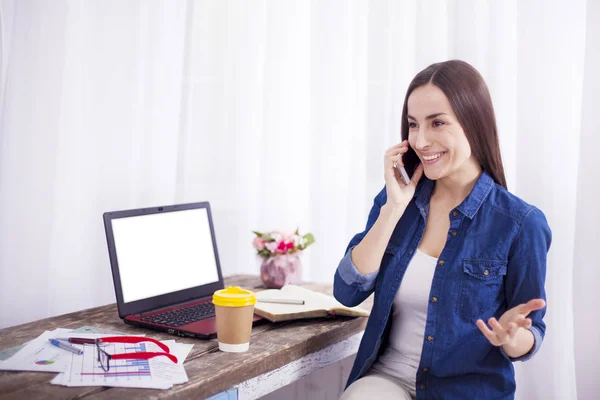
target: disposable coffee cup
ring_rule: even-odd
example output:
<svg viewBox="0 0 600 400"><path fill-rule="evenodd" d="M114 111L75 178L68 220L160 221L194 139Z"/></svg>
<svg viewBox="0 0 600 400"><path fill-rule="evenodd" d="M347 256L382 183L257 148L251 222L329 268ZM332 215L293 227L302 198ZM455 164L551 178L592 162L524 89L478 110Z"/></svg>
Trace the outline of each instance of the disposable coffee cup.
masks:
<svg viewBox="0 0 600 400"><path fill-rule="evenodd" d="M213 295L213 303L215 307L218 345L220 350L226 352L244 352L248 350L250 341L254 309L256 302L256 296L254 292L243 289L237 286L230 286L225 289L215 291Z"/></svg>

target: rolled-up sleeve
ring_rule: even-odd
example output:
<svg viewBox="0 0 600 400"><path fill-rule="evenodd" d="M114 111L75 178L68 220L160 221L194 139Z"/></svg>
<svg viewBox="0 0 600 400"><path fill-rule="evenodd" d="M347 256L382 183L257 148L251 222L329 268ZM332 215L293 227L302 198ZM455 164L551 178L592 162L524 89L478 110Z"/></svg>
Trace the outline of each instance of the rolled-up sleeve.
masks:
<svg viewBox="0 0 600 400"><path fill-rule="evenodd" d="M338 267L339 275L346 284L351 285L356 285L360 286L360 289L364 291L369 291L374 289L375 284L379 271L364 275L359 272L352 261L351 255L352 249L356 246L352 246L348 251L341 261Z"/></svg>
<svg viewBox="0 0 600 400"><path fill-rule="evenodd" d="M361 274L353 263L351 257L352 249L361 242L364 237L374 224L379 216L381 206L386 203L386 193L385 188L375 197L373 206L370 211L365 230L352 238L347 248L344 256L341 260L335 273L334 282L334 297L343 304L350 307L355 306L361 303L373 292L378 274L378 271L365 275Z"/></svg>
<svg viewBox="0 0 600 400"><path fill-rule="evenodd" d="M546 300L545 285L547 253L550 247L552 238L551 230L543 213L538 208L532 208L523 220L520 231L513 245L508 264L505 285L505 293L509 309L537 298ZM546 326L543 320L546 310L546 308L532 312L527 316L533 321L530 329L534 338L534 344L531 350L522 356L517 358L510 357L499 347L502 354L511 361L525 361L533 357L541 346L545 334Z"/></svg>

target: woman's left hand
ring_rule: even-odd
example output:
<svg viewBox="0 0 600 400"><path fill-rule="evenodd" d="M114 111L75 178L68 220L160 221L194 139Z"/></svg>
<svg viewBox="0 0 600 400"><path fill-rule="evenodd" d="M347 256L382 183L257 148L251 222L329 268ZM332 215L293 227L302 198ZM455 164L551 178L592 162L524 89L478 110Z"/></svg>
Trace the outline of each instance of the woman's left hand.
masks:
<svg viewBox="0 0 600 400"><path fill-rule="evenodd" d="M482 319L478 319L476 324L480 330L486 337L493 346L510 346L514 344L517 333L521 328L527 329L531 328L532 320L526 316L532 312L544 308L546 304L543 299L534 299L507 310L498 320L492 317L488 320L488 324L492 327L491 331Z"/></svg>

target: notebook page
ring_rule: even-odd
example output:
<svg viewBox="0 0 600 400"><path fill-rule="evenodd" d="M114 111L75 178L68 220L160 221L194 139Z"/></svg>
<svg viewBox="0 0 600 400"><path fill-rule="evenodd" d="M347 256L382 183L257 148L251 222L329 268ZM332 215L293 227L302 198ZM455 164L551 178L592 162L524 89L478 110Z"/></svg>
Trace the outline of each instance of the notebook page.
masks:
<svg viewBox="0 0 600 400"><path fill-rule="evenodd" d="M287 285L280 290L296 295L301 296L305 295L320 299L319 301L324 305L327 310L337 309L341 309L352 310L357 311L366 316L368 316L368 312L362 308L358 306L354 307L347 307L339 302L332 296L327 295L322 293L313 291L299 286L293 285Z"/></svg>
<svg viewBox="0 0 600 400"><path fill-rule="evenodd" d="M318 310L326 310L336 305L326 296L312 291L297 287L301 290L288 289L292 286L286 286L283 290L273 289L269 289L256 293L257 299L257 303L255 307L259 309L274 315L300 313ZM305 305L268 303L262 303L259 299L285 299L304 300Z"/></svg>

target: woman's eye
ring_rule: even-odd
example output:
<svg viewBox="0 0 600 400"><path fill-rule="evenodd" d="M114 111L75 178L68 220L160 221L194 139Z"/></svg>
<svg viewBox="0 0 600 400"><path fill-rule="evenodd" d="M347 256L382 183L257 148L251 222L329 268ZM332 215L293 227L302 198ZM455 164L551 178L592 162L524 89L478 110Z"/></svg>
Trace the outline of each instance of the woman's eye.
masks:
<svg viewBox="0 0 600 400"><path fill-rule="evenodd" d="M408 125L409 129L413 129L416 128L417 124L416 126L416 123L412 122L409 122Z"/></svg>
<svg viewBox="0 0 600 400"><path fill-rule="evenodd" d="M444 123L443 121L435 120L433 122L433 126L435 127L439 127L445 124Z"/></svg>

